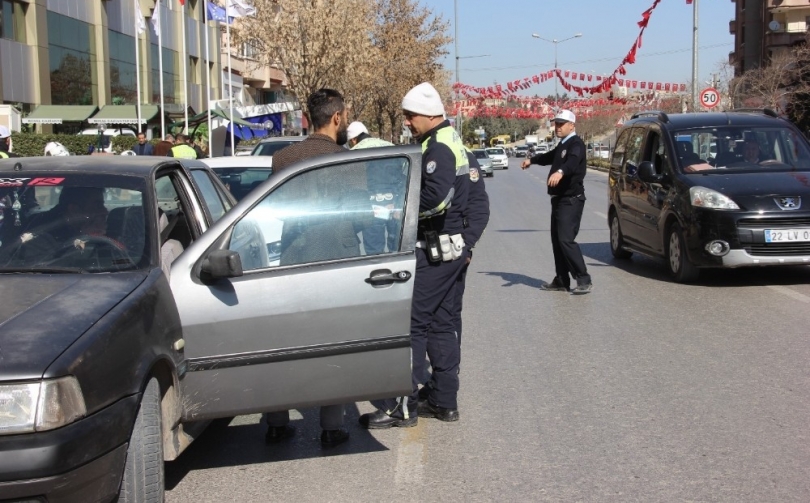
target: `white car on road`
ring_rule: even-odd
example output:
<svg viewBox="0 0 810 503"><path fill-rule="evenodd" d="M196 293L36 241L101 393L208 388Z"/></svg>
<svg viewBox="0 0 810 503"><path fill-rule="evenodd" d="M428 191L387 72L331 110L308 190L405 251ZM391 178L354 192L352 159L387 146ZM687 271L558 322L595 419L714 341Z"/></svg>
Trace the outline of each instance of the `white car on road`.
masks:
<svg viewBox="0 0 810 503"><path fill-rule="evenodd" d="M487 154L492 160L493 169L494 168L508 169L509 165L508 157L505 150L500 147L494 147L492 148L487 148L486 151Z"/></svg>

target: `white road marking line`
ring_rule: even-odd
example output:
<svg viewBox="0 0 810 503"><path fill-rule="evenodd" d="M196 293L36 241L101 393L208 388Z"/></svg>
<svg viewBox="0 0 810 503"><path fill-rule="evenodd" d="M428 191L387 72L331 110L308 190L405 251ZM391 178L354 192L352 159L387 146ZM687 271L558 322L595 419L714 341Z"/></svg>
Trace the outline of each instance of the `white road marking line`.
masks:
<svg viewBox="0 0 810 503"><path fill-rule="evenodd" d="M594 215L595 214L600 217L606 219L607 217L608 216L600 212L594 211Z"/></svg>
<svg viewBox="0 0 810 503"><path fill-rule="evenodd" d="M427 462L425 445L426 441L426 426L423 426L424 422L419 422L416 427L404 428L399 432L400 443L397 449L394 483L398 486L404 486L413 487L413 484L421 484L424 479L424 468Z"/></svg>
<svg viewBox="0 0 810 503"><path fill-rule="evenodd" d="M805 295L790 289L786 287L780 286L769 285L768 288L802 302L806 303L810 303L810 296Z"/></svg>

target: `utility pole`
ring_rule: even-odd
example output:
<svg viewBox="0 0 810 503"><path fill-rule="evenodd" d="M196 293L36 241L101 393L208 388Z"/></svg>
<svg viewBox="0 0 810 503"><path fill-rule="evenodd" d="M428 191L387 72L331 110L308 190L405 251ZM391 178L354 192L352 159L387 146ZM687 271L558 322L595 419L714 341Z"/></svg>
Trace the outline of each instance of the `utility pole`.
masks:
<svg viewBox="0 0 810 503"><path fill-rule="evenodd" d="M698 39L698 8L699 0L693 0L693 32L692 65L692 111L697 113L698 109Z"/></svg>

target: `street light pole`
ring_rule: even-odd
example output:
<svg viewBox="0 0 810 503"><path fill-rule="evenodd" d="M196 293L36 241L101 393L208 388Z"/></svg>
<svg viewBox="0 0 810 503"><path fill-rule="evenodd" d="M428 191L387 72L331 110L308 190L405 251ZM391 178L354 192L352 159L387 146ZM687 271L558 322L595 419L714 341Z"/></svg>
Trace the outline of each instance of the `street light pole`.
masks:
<svg viewBox="0 0 810 503"><path fill-rule="evenodd" d="M558 56L557 48L558 44L572 39L582 37L582 33L577 33L570 37L561 40L555 39L547 39L540 36L536 33L532 33L532 37L554 44L554 66L555 96L555 107L558 107L559 98L558 91L558 79L557 75L558 63L557 54Z"/></svg>
<svg viewBox="0 0 810 503"><path fill-rule="evenodd" d="M460 83L459 60L464 59L484 57L490 56L490 54L470 56L459 56L458 45L458 15L457 0L454 0L454 24L455 38L454 42L455 48L455 79L456 83L455 96L455 102L457 107L456 120L457 134L463 139L462 129L463 115L460 104L460 99L458 85Z"/></svg>

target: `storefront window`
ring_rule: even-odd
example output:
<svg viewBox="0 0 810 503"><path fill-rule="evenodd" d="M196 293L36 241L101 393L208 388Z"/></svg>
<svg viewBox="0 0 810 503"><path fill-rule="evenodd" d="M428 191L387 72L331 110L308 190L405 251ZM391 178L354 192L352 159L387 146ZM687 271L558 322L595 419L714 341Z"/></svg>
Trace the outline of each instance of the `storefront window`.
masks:
<svg viewBox="0 0 810 503"><path fill-rule="evenodd" d="M111 94L114 102L118 101L128 104L133 104L137 102L136 64L135 57L134 38L115 31L109 31L110 72Z"/></svg>
<svg viewBox="0 0 810 503"><path fill-rule="evenodd" d="M0 0L0 38L10 39L22 43L26 41L24 25L25 5L12 0Z"/></svg>
<svg viewBox="0 0 810 503"><path fill-rule="evenodd" d="M51 92L52 103L58 105L88 105L96 102L97 90L97 84L93 78L93 68L95 57L91 34L92 27L88 24L72 18L48 11L47 15L48 27Z"/></svg>
<svg viewBox="0 0 810 503"><path fill-rule="evenodd" d="M182 82L179 68L178 57L178 53L163 46L162 50L163 60L163 71L164 103L176 103L178 98L175 91L176 88L182 88ZM151 44L152 101L155 103L160 103L160 79L158 46L155 44Z"/></svg>

